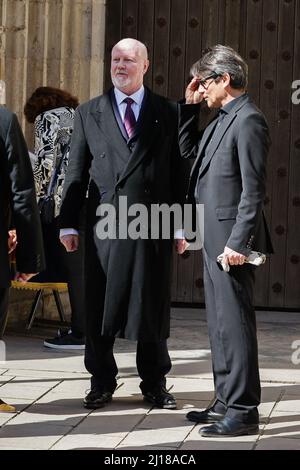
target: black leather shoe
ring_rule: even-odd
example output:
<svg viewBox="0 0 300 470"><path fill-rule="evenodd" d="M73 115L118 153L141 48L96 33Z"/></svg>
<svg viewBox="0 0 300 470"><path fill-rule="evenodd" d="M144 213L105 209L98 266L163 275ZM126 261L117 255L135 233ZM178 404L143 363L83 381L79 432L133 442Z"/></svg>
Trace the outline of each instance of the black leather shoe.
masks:
<svg viewBox="0 0 300 470"><path fill-rule="evenodd" d="M144 400L154 405L159 408L168 409L176 409L177 406L176 401L173 395L167 392L167 390L163 387L157 390L153 391L149 391L144 393L143 392Z"/></svg>
<svg viewBox="0 0 300 470"><path fill-rule="evenodd" d="M212 408L209 408L205 410L200 412L198 411L191 411L187 413L186 418L191 421L197 423L214 423L219 421L223 419L225 415L225 413L223 414L215 412Z"/></svg>
<svg viewBox="0 0 300 470"><path fill-rule="evenodd" d="M200 435L204 437L233 437L238 436L258 434L259 432L259 428L258 423L248 424L250 423L242 423L242 422L230 417L224 417L223 420L209 426L204 427L199 430Z"/></svg>
<svg viewBox="0 0 300 470"><path fill-rule="evenodd" d="M104 407L106 403L110 402L112 399L112 394L111 392L107 392L101 391L94 389L92 389L84 399L83 404L84 402L84 407L90 409L96 409Z"/></svg>

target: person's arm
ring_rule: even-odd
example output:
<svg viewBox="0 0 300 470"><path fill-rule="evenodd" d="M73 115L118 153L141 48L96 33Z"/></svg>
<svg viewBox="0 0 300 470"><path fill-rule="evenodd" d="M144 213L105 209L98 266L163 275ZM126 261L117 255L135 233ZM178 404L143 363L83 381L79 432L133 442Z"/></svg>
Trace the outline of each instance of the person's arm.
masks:
<svg viewBox="0 0 300 470"><path fill-rule="evenodd" d="M64 246L67 252L72 252L77 250L79 246L79 234L77 230L70 228L66 228L64 229L60 229L60 232L59 237L61 242Z"/></svg>
<svg viewBox="0 0 300 470"><path fill-rule="evenodd" d="M45 172L44 164L45 160L51 160L53 163L53 155L54 151L53 146L53 140L50 135L47 139L47 146L46 144L47 153L45 149L45 143L42 137L49 133L49 129L47 129L47 125L49 125L46 115L48 113L43 113L36 118L34 125L34 148L35 160L33 170L37 200L38 200L46 195L48 186L51 176L51 170ZM53 128L54 124L50 127ZM52 131L51 131L53 136L53 130Z"/></svg>
<svg viewBox="0 0 300 470"><path fill-rule="evenodd" d="M247 257L252 249L247 246L249 242L255 235L258 219L261 215L265 193L266 165L267 156L270 145L270 140L268 127L262 114L255 112L244 119L240 125L237 142L237 150L241 175L242 185L242 189L240 201L238 207L238 213L229 238L225 247L232 250Z"/></svg>
<svg viewBox="0 0 300 470"><path fill-rule="evenodd" d="M8 235L8 253L11 254L15 249L17 245L17 239L16 230L12 229L14 230L9 230ZM14 279L15 280L21 282L26 282L32 277L36 275L38 273L24 273L16 272Z"/></svg>
<svg viewBox="0 0 300 470"><path fill-rule="evenodd" d="M8 252L9 254L13 252L15 249L17 245L17 241L16 230L12 229L13 230L9 230L8 235Z"/></svg>
<svg viewBox="0 0 300 470"><path fill-rule="evenodd" d="M194 77L186 88L185 97L185 102L178 104L179 118L179 143L180 153L183 158L196 158L197 156L198 149L202 134L198 129L198 125L200 109L200 104L203 99L203 94L198 91L198 80Z"/></svg>
<svg viewBox="0 0 300 470"><path fill-rule="evenodd" d="M8 172L10 184L10 204L14 226L16 230L18 242L16 249L16 254L17 270L22 273L36 273L44 269L45 265L42 236L39 214L37 205L32 171L27 148L24 137L16 116L12 114L8 127L6 136L5 145L8 161Z"/></svg>
<svg viewBox="0 0 300 470"><path fill-rule="evenodd" d="M175 123L178 122L178 109L176 105L176 109L174 106L174 114L175 120L174 125L175 129L171 153L171 167L172 203L180 204L182 211L182 216L184 213L184 208L186 201L186 196L190 171L190 166L189 162L181 158L178 142L178 131ZM177 220L174 220L175 224L174 229L174 235L175 249L178 254L183 254L189 244L185 239L183 225L183 217L181 223L176 225Z"/></svg>

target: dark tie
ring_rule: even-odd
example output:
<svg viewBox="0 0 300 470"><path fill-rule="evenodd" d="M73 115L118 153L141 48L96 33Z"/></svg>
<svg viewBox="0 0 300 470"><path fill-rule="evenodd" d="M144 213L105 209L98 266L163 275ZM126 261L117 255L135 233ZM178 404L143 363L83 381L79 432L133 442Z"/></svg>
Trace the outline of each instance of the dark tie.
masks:
<svg viewBox="0 0 300 470"><path fill-rule="evenodd" d="M222 122L225 117L227 113L226 111L225 111L221 108L218 113L218 122L217 127L219 127L222 123Z"/></svg>
<svg viewBox="0 0 300 470"><path fill-rule="evenodd" d="M124 125L127 132L129 139L133 136L136 123L136 119L133 111L131 106L134 102L134 100L128 97L122 101L128 104L127 105L125 112L124 119Z"/></svg>

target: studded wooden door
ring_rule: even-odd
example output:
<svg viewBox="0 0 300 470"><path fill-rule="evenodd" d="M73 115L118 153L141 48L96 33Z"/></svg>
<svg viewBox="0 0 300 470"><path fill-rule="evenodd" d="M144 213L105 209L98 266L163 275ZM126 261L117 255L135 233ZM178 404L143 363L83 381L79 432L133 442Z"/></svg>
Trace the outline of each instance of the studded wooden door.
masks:
<svg viewBox="0 0 300 470"><path fill-rule="evenodd" d="M200 56L203 49L217 43L227 44L238 50L247 60L249 67L249 92L266 116L270 127L273 144L268 163L268 180L265 210L272 233L272 238L276 252L264 267L257 270L255 305L264 307L300 309L300 112L300 93L297 94L297 79L300 87L300 0L107 0L105 86L110 87L109 68L111 46L123 37L135 37L148 45L151 66L145 82L156 92L176 100L182 98L189 75L189 68ZM182 257L174 257L173 292L172 300L176 302L193 303L203 302L202 258L199 252L190 252Z"/></svg>

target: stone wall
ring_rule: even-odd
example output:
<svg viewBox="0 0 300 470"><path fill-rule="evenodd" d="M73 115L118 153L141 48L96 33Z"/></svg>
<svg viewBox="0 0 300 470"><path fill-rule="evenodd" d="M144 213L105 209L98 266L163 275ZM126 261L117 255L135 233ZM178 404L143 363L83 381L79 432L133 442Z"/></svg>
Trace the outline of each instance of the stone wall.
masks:
<svg viewBox="0 0 300 470"><path fill-rule="evenodd" d="M102 93L103 85L105 24L105 0L0 0L0 80L5 81L6 95L6 105L17 114L22 125L29 148L33 149L33 126L26 123L23 114L23 107L27 99L37 87L48 85L65 89L78 96L80 103ZM8 326L16 326L25 325L35 293L30 291L11 289ZM40 307L38 315L48 319L57 319L58 316L52 294L44 296L43 308ZM70 317L70 310L67 291L61 295L67 313Z"/></svg>

